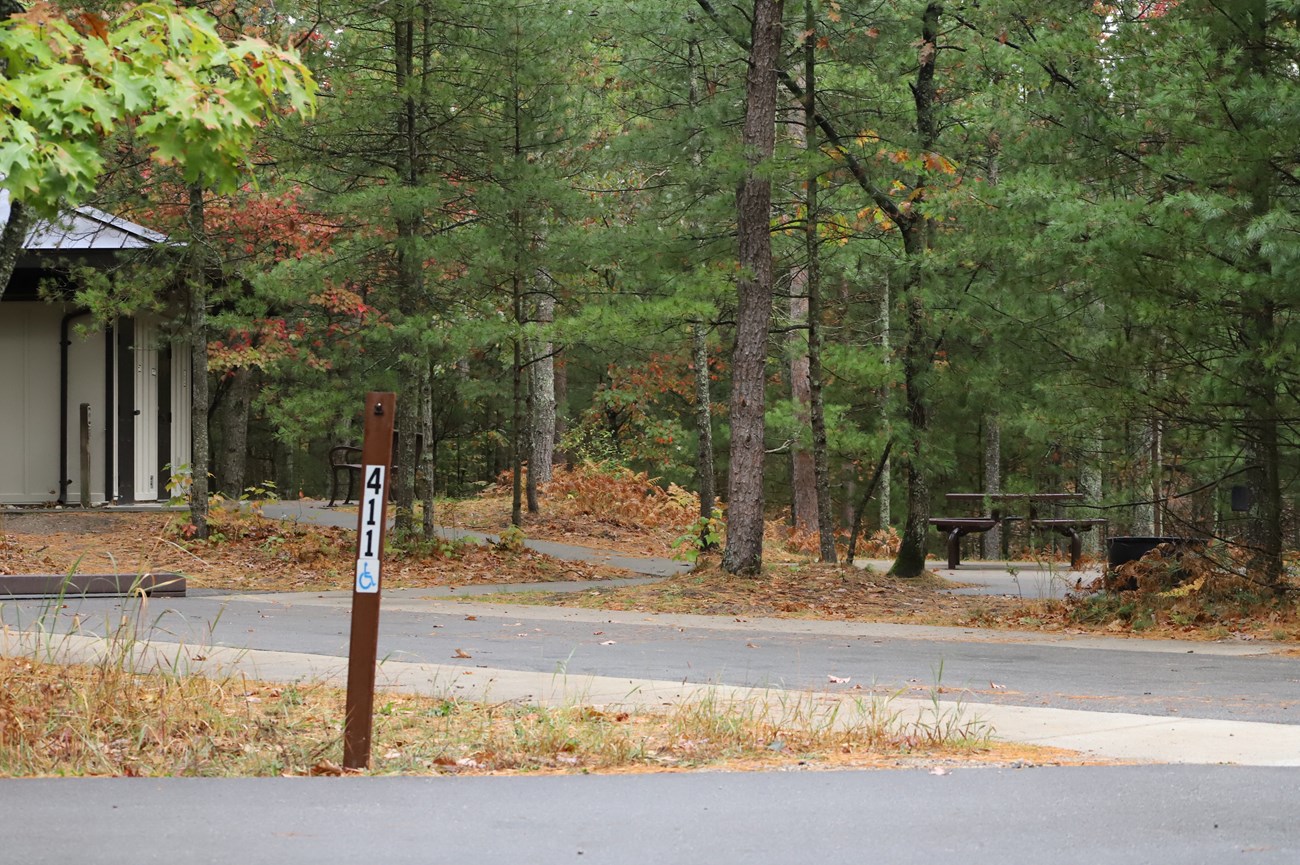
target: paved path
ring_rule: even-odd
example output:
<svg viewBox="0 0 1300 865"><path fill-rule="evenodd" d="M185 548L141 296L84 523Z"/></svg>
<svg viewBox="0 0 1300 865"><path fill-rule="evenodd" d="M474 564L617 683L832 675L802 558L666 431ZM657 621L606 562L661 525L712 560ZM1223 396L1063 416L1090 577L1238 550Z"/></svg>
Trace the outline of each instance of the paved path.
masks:
<svg viewBox="0 0 1300 865"><path fill-rule="evenodd" d="M0 785L0 809L6 818L5 861L41 863L93 862L97 865L227 865L306 865L383 862L395 865L646 865L797 865L826 862L923 863L1145 865L1289 865L1300 860L1300 837L1292 817L1300 808L1300 776L1291 770L1144 766L1107 768L955 769L943 776L924 771L737 774L704 773L621 776L306 779L116 779L11 781Z"/></svg>
<svg viewBox="0 0 1300 865"><path fill-rule="evenodd" d="M581 561L621 568L646 576L665 577L689 571L691 566L685 562L668 558L632 556L598 548L536 539L525 539L524 543L529 548L565 561ZM263 505L263 513L270 517L295 521L355 529L357 522L356 511L329 509L319 500L289 500ZM497 535L449 527L439 527L438 531L442 537L453 540L464 539L479 543L496 543Z"/></svg>

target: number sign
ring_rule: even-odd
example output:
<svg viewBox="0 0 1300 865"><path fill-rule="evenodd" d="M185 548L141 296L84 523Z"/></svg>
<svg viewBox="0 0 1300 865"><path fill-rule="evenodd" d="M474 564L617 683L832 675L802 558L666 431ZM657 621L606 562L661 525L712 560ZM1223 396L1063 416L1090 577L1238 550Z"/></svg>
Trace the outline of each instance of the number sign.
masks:
<svg viewBox="0 0 1300 865"><path fill-rule="evenodd" d="M359 593L379 593L381 531L384 519L383 506L383 497L386 467L381 465L366 465L363 472L364 482L360 504L361 516L355 590Z"/></svg>

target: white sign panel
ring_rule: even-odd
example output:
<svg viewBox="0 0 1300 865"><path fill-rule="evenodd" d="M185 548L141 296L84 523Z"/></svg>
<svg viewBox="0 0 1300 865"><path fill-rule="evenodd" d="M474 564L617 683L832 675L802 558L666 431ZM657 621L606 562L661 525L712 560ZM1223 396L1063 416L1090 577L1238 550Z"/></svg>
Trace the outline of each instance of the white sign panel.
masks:
<svg viewBox="0 0 1300 865"><path fill-rule="evenodd" d="M359 553L356 565L356 576L355 591L359 593L378 593L380 577L380 540L384 517L383 505L386 467L381 465L366 465L362 472L363 481L360 505L360 524Z"/></svg>

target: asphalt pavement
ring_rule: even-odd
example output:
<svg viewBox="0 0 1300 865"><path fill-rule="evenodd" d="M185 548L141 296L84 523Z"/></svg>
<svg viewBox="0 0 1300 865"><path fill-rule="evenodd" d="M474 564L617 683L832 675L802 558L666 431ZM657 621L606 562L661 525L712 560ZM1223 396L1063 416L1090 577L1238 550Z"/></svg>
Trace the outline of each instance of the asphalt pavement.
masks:
<svg viewBox="0 0 1300 865"><path fill-rule="evenodd" d="M1290 864L1300 860L1300 835L1293 822L1300 805L1300 775L1291 770L1212 767L1131 766L1003 769L929 769L863 772L709 773L603 776L283 779L113 779L8 781L0 785L0 808L6 819L5 861L123 865L238 863L245 865L312 865L347 862L434 865L542 865L584 863L603 865L753 865L834 862L1136 865Z"/></svg>

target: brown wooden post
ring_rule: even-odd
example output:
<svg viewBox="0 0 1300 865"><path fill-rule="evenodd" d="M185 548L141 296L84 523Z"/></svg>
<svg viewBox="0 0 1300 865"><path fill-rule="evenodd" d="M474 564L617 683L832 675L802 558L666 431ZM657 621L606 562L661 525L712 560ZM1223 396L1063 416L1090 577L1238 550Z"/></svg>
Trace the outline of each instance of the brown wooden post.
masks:
<svg viewBox="0 0 1300 865"><path fill-rule="evenodd" d="M381 581L381 562L385 530L396 401L395 393L370 392L365 400L360 502L358 520L357 558L352 607L344 737L344 769L365 769L369 764L373 719Z"/></svg>

